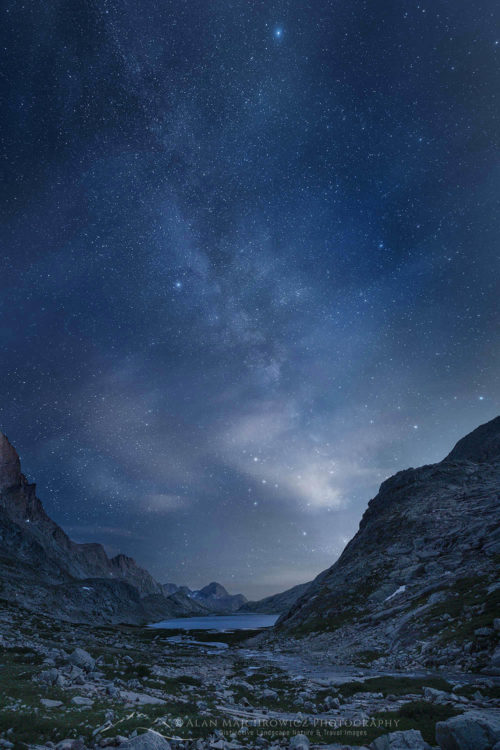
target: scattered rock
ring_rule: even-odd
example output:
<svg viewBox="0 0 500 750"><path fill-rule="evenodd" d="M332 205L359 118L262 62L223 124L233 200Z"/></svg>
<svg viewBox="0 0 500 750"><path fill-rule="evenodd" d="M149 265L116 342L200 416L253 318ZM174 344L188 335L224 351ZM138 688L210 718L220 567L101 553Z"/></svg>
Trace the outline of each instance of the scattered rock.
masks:
<svg viewBox="0 0 500 750"><path fill-rule="evenodd" d="M423 694L425 699L431 702L438 703L442 703L448 701L450 697L446 692L432 688L428 687L423 687Z"/></svg>
<svg viewBox="0 0 500 750"><path fill-rule="evenodd" d="M42 671L39 675L39 680L49 685L54 685L60 676L59 671L55 668L50 668L52 669Z"/></svg>
<svg viewBox="0 0 500 750"><path fill-rule="evenodd" d="M291 738L289 745L289 750L309 750L310 746L310 742L306 735L302 734L298 734Z"/></svg>
<svg viewBox="0 0 500 750"><path fill-rule="evenodd" d="M56 750L85 750L85 745L81 740L68 738L61 741L56 745Z"/></svg>
<svg viewBox="0 0 500 750"><path fill-rule="evenodd" d="M93 706L94 702L93 700L84 696L74 696L71 700L71 702L75 705L85 707L89 707Z"/></svg>
<svg viewBox="0 0 500 750"><path fill-rule="evenodd" d="M160 734L152 730L148 730L145 734L138 735L129 739L120 745L120 750L171 750L171 747L168 741Z"/></svg>
<svg viewBox="0 0 500 750"><path fill-rule="evenodd" d="M278 698L278 694L275 690L267 688L262 691L262 697L265 698L275 699Z"/></svg>
<svg viewBox="0 0 500 750"><path fill-rule="evenodd" d="M60 707L64 705L62 701L49 699L47 698L43 698L39 701L44 707L49 708L56 708Z"/></svg>
<svg viewBox="0 0 500 750"><path fill-rule="evenodd" d="M379 737L371 743L370 750L430 750L430 746L425 742L419 730L412 729L405 731L398 731Z"/></svg>
<svg viewBox="0 0 500 750"><path fill-rule="evenodd" d="M497 716L482 714L474 712L468 712L464 714L436 724L436 740L441 750L490 750L500 739L500 718Z"/></svg>
<svg viewBox="0 0 500 750"><path fill-rule="evenodd" d="M146 694L142 693L138 693L133 691L121 690L120 693L121 698L127 702L144 705L147 704L153 704L158 705L165 704L165 700Z"/></svg>
<svg viewBox="0 0 500 750"><path fill-rule="evenodd" d="M69 657L69 661L73 664L87 671L92 671L95 665L95 661L90 654L86 651L80 648L76 648L73 652Z"/></svg>

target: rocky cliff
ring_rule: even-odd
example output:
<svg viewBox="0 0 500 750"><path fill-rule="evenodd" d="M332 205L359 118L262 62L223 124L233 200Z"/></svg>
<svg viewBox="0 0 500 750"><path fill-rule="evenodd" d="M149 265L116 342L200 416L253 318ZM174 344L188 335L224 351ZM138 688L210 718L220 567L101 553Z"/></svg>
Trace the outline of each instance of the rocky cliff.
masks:
<svg viewBox="0 0 500 750"><path fill-rule="evenodd" d="M0 596L32 609L54 613L63 618L75 621L110 622L139 622L196 613L206 613L205 607L178 596L174 598L165 596L162 588L147 571L139 567L132 558L121 554L109 559L101 544L77 544L48 516L36 494L36 486L28 482L22 473L19 456L4 434L0 433Z"/></svg>
<svg viewBox="0 0 500 750"><path fill-rule="evenodd" d="M44 549L48 556L60 566L61 570L76 578L98 577L119 579L134 586L142 595L162 594L162 588L147 571L139 567L132 558L122 554L110 559L101 544L79 544L72 541L66 534L46 513L41 502L36 495L36 485L28 483L21 470L19 457L5 435L0 433L0 507L3 511L3 515L18 526Z"/></svg>
<svg viewBox="0 0 500 750"><path fill-rule="evenodd" d="M498 643L498 620L500 597L498 566L500 558L500 420L499 416L459 441L447 457L439 463L399 472L382 484L376 497L370 501L357 533L334 565L319 575L307 590L278 621L275 632L288 636L311 637L324 640L324 647L342 660L368 660L376 666L391 665L402 667L412 665L435 666L454 663L464 669L480 668L493 671L500 666L500 654L494 651Z"/></svg>

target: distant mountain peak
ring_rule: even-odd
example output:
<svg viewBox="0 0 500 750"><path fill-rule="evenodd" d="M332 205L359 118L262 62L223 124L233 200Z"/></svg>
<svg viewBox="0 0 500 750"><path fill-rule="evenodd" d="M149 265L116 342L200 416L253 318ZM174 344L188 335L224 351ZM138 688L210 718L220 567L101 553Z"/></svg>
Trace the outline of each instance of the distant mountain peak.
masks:
<svg viewBox="0 0 500 750"><path fill-rule="evenodd" d="M217 598L221 598L229 596L227 590L219 583L214 581L210 583L201 589L200 589L198 593L204 596L214 597Z"/></svg>

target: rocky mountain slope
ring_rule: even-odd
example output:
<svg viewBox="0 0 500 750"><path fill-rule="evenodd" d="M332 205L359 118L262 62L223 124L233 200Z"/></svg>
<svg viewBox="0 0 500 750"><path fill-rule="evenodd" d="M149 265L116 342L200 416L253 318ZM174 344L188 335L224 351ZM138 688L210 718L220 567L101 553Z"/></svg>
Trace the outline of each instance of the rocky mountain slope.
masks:
<svg viewBox="0 0 500 750"><path fill-rule="evenodd" d="M56 560L61 569L75 578L99 577L119 579L131 584L143 595L162 594L162 588L147 571L139 567L132 558L120 554L110 559L101 544L79 544L72 541L66 534L46 513L36 494L36 485L28 483L21 471L20 460L15 450L6 437L0 433L0 505L4 518L23 528L33 542L37 542L45 551L50 559Z"/></svg>
<svg viewBox="0 0 500 750"><path fill-rule="evenodd" d="M312 583L308 582L303 584L299 584L283 592L255 601L249 601L242 605L238 611L242 613L276 614L280 614L288 611L305 592Z"/></svg>
<svg viewBox="0 0 500 750"><path fill-rule="evenodd" d="M60 527L48 516L36 494L36 486L28 482L22 473L18 455L6 437L0 433L0 597L34 610L56 613L63 619L85 622L142 622L188 614L206 614L206 608L182 594L171 597L165 596L162 588L147 571L139 567L132 558L121 554L110 559L101 544L79 544L72 541Z"/></svg>
<svg viewBox="0 0 500 750"><path fill-rule="evenodd" d="M336 563L318 576L308 589L278 621L276 628L278 635L306 637L322 641L328 654L336 654L340 661L372 662L374 666L436 666L454 664L464 669L482 669L493 674L500 671L500 652L498 648L500 603L499 561L500 557L500 420L500 416L460 440L448 456L440 463L402 471L384 482L362 518L359 530Z"/></svg>

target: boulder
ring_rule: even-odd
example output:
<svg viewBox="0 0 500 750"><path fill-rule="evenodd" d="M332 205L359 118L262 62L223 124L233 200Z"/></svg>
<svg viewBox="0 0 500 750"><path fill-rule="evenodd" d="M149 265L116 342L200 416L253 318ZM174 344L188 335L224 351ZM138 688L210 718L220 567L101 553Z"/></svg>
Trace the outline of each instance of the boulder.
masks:
<svg viewBox="0 0 500 750"><path fill-rule="evenodd" d="M167 740L160 734L153 730L148 730L146 733L130 738L125 742L119 745L120 750L171 750L171 747Z"/></svg>
<svg viewBox="0 0 500 750"><path fill-rule="evenodd" d="M491 637L494 633L494 632L493 628L487 627L482 627L475 630L474 633L475 636L480 638L484 638Z"/></svg>
<svg viewBox="0 0 500 750"><path fill-rule="evenodd" d="M39 676L39 680L49 685L53 685L57 682L60 675L59 671L55 668L50 668L52 669L42 671Z"/></svg>
<svg viewBox="0 0 500 750"><path fill-rule="evenodd" d="M54 700L46 698L41 698L40 703L46 708L57 708L63 706L63 702L58 700Z"/></svg>
<svg viewBox="0 0 500 750"><path fill-rule="evenodd" d="M289 745L289 750L309 750L310 744L309 740L306 735L302 734L298 734L291 738Z"/></svg>
<svg viewBox="0 0 500 750"><path fill-rule="evenodd" d="M500 646L495 649L491 659L491 664L493 667L500 668Z"/></svg>
<svg viewBox="0 0 500 750"><path fill-rule="evenodd" d="M436 724L436 740L441 750L490 750L500 739L500 716L491 714L475 712L468 712L464 714Z"/></svg>
<svg viewBox="0 0 500 750"><path fill-rule="evenodd" d="M371 743L370 750L429 750L430 746L425 742L419 730L412 729L405 731L398 731L379 737Z"/></svg>
<svg viewBox="0 0 500 750"><path fill-rule="evenodd" d="M278 694L275 690L268 688L267 688L262 691L261 697L262 695L262 698L276 699L278 698Z"/></svg>
<svg viewBox="0 0 500 750"><path fill-rule="evenodd" d="M423 693L425 700L436 703L442 703L447 701L451 698L446 692L433 688L427 687L423 687Z"/></svg>
<svg viewBox="0 0 500 750"><path fill-rule="evenodd" d="M95 665L95 661L89 653L83 649L79 648L76 648L69 657L69 661L73 664L87 671L92 671Z"/></svg>
<svg viewBox="0 0 500 750"><path fill-rule="evenodd" d="M82 696L74 696L71 700L72 703L77 706L86 707L90 707L92 706L94 702L92 699Z"/></svg>

